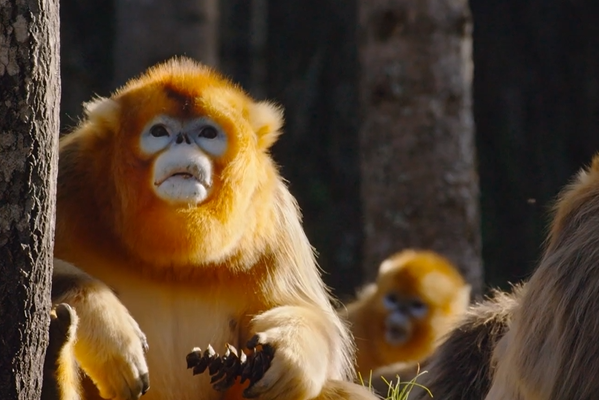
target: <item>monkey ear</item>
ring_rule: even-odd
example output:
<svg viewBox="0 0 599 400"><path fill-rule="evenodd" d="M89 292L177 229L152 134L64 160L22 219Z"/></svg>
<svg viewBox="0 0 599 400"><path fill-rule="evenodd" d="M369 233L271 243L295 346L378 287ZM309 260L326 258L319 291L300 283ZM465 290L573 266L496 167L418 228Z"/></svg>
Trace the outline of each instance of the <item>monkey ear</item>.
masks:
<svg viewBox="0 0 599 400"><path fill-rule="evenodd" d="M88 117L94 114L106 115L107 113L111 113L115 111L115 107L118 107L116 102L114 100L99 96L83 104L83 109L85 113Z"/></svg>
<svg viewBox="0 0 599 400"><path fill-rule="evenodd" d="M380 264L378 274L380 276L385 274L395 267L398 266L402 266L410 259L414 257L418 253L412 249L405 249L394 254L386 259Z"/></svg>
<svg viewBox="0 0 599 400"><path fill-rule="evenodd" d="M394 260L389 258L385 260L380 264L378 274L380 275L378 276L383 275L387 272L391 270L396 263Z"/></svg>
<svg viewBox="0 0 599 400"><path fill-rule="evenodd" d="M112 99L98 96L92 100L83 104L84 112L87 118L91 120L98 118L112 122L115 122L119 114L119 106L117 102ZM115 121L112 121L113 118Z"/></svg>
<svg viewBox="0 0 599 400"><path fill-rule="evenodd" d="M599 153L597 153L593 156L590 170L595 172L599 171Z"/></svg>
<svg viewBox="0 0 599 400"><path fill-rule="evenodd" d="M282 108L270 102L262 101L263 102L252 103L249 109L249 122L257 136L259 148L265 150L269 148L274 144L281 133L281 129L283 125L283 112Z"/></svg>
<svg viewBox="0 0 599 400"><path fill-rule="evenodd" d="M456 302L460 308L467 308L468 304L470 303L471 295L471 285L467 284L460 289L460 290L456 297L455 303Z"/></svg>

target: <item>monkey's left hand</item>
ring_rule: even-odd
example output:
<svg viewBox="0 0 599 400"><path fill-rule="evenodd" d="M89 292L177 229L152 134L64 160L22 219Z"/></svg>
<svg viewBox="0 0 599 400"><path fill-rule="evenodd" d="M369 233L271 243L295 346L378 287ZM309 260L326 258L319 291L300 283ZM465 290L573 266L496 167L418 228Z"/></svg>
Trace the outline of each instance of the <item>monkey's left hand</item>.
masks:
<svg viewBox="0 0 599 400"><path fill-rule="evenodd" d="M274 355L269 368L261 379L244 391L244 397L251 398L258 397L262 400L272 400L280 398L290 398L300 400L316 397L320 392L327 378L330 349L333 345L330 333L334 328L330 326L326 317L318 310L294 306L282 306L270 310L254 318L252 322L252 330L256 333L247 346L268 346L274 348Z"/></svg>

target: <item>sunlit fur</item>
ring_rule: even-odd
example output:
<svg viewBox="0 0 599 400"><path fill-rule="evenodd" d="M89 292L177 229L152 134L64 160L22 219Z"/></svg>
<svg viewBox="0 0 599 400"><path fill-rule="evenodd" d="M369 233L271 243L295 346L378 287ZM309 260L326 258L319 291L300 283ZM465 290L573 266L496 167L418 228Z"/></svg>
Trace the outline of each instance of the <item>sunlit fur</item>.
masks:
<svg viewBox="0 0 599 400"><path fill-rule="evenodd" d="M577 178L559 195L545 253L538 268L530 279L515 311L508 331L495 349L496 373L487 400L508 399L512 400L527 399L543 400L556 399L595 399L599 391L599 345L596 339L599 326L599 156L595 156L589 169L578 174Z"/></svg>
<svg viewBox="0 0 599 400"><path fill-rule="evenodd" d="M78 321L77 315L72 308L65 304L58 304L52 308L51 315L51 320L49 332L49 342L46 352L44 367L44 373L41 400L80 400L81 396L78 369L73 352L73 345L76 340L76 333Z"/></svg>
<svg viewBox="0 0 599 400"><path fill-rule="evenodd" d="M283 122L281 109L267 102L255 102L240 89L213 71L190 60L176 59L151 69L140 77L129 82L109 99L98 99L87 105L86 117L80 126L61 141L57 205L56 256L71 262L111 286L147 336L150 349L147 355L151 386L144 399L206 400L223 398L223 394L212 390L207 374L193 376L185 368L185 355L195 346L205 347L209 344L222 351L226 342L241 348L254 333L259 333L277 348L270 368L255 390L264 390L261 399L342 398L372 398L366 390L345 381L353 379L353 347L350 334L335 312L316 265L311 247L302 229L298 207L279 174L268 151L278 136ZM157 197L152 189L151 170L155 156L144 156L139 147L139 136L143 127L159 113L186 120L206 116L217 122L227 134L227 151L214 159L213 187L207 200L197 205L173 206ZM240 398L238 384L224 394L224 398ZM119 374L118 368L112 368L106 374Z"/></svg>
<svg viewBox="0 0 599 400"><path fill-rule="evenodd" d="M522 285L514 286L512 292L507 293L496 290L485 300L470 307L460 320L457 327L449 333L447 338L426 362L421 366L427 373L420 376L417 381L429 391L416 387L411 393L410 400L430 400L429 390L437 398L445 400L483 400L490 388L494 370L492 363L492 356L495 346L505 333L522 291ZM400 376L403 381L410 379L410 375L406 376L402 375L400 370ZM396 373L390 377L394 378Z"/></svg>
<svg viewBox="0 0 599 400"><path fill-rule="evenodd" d="M516 286L510 294L496 293L492 299L472 308L465 318L431 359L429 374L422 380L422 384L429 387L436 397L445 399L528 400L595 399L599 390L599 348L596 338L599 327L599 269L599 155L595 155L590 167L580 172L573 181L562 191L557 200L544 254L538 267L527 283ZM428 394L420 393L415 399L422 400L429 398Z"/></svg>
<svg viewBox="0 0 599 400"><path fill-rule="evenodd" d="M148 369L144 354L147 346L145 337L138 325L110 288L101 282L66 262L56 259L54 265L52 300L55 304L67 303L76 310L77 323L76 338L67 349L63 350L61 360L68 360L71 348L78 364L97 385L103 398L126 398L142 393L144 384L147 380ZM62 382L71 382L73 377L69 375L71 368L68 364L59 363L58 380ZM61 384L62 391L69 390L69 385Z"/></svg>
<svg viewBox="0 0 599 400"><path fill-rule="evenodd" d="M347 306L347 314L358 348L357 366L361 376L368 377L373 369L399 362L422 362L438 346L440 338L450 329L454 320L466 310L469 300L470 288L456 268L445 258L432 251L405 250L390 257L381 264L376 282L365 288L355 301ZM411 318L412 328L408 337L403 343L394 345L386 340L385 334L386 328L385 321L390 312L384 305L383 298L391 293L405 301L418 300L426 305L427 311L423 318Z"/></svg>

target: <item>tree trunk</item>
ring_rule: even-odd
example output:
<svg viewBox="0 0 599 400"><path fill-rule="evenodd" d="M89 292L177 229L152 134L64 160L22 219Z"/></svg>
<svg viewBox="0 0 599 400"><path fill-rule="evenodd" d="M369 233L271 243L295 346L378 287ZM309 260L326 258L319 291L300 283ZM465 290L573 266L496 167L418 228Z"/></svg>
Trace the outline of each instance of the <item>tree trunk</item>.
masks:
<svg viewBox="0 0 599 400"><path fill-rule="evenodd" d="M41 392L45 349L48 343L51 267L53 244L58 146L60 86L59 65L59 13L57 0L17 1L3 2L0 8L0 87L3 95L0 104L0 120L3 124L0 139L0 389L2 399L38 400Z"/></svg>
<svg viewBox="0 0 599 400"><path fill-rule="evenodd" d="M184 0L170 1L148 0L116 0L116 41L114 62L115 70L115 86L119 86L148 67L176 55L185 55L212 66L216 66L218 58L218 0Z"/></svg>
<svg viewBox="0 0 599 400"><path fill-rule="evenodd" d="M478 296L482 289L482 276L478 197L478 182L475 166L474 128L471 110L471 82L472 76L470 16L466 0L362 0L360 4L360 25L363 29L360 56L362 71L362 101L363 123L361 134L362 197L365 217L365 266L368 278L373 279L379 263L392 253L406 247L427 248L440 252L455 262L473 287L473 293Z"/></svg>

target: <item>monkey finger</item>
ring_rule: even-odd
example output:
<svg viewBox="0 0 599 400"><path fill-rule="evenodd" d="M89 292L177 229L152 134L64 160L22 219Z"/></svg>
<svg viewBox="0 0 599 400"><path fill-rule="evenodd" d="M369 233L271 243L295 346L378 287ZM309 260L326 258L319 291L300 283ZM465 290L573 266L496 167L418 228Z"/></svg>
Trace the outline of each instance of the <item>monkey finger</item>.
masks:
<svg viewBox="0 0 599 400"><path fill-rule="evenodd" d="M146 335L143 332L139 326L136 320L130 315L129 316L128 314L129 322L135 331L140 341L142 346L143 352L145 355L149 350L149 346Z"/></svg>
<svg viewBox="0 0 599 400"><path fill-rule="evenodd" d="M51 324L51 328L59 333L59 335L68 338L70 333L69 330L73 322L77 320L77 317L75 311L69 304L65 303L60 303L53 307L52 312Z"/></svg>
<svg viewBox="0 0 599 400"><path fill-rule="evenodd" d="M256 334L251 338L249 339L246 345L246 347L253 350L254 349L260 344L264 344L264 339L261 334Z"/></svg>
<svg viewBox="0 0 599 400"><path fill-rule="evenodd" d="M278 387L283 387L286 381L285 374L272 374L268 375L265 375L258 381L252 384L247 388L243 392L243 397L248 398L255 398L264 394ZM272 397L276 399L276 396Z"/></svg>
<svg viewBox="0 0 599 400"><path fill-rule="evenodd" d="M149 372L143 372L138 375L134 378L125 376L127 382L127 386L129 390L129 397L125 397L125 399L137 399L148 391L150 387Z"/></svg>
<svg viewBox="0 0 599 400"><path fill-rule="evenodd" d="M262 345L262 350L260 351L271 359L273 358L275 353L275 349L271 344L267 343Z"/></svg>

